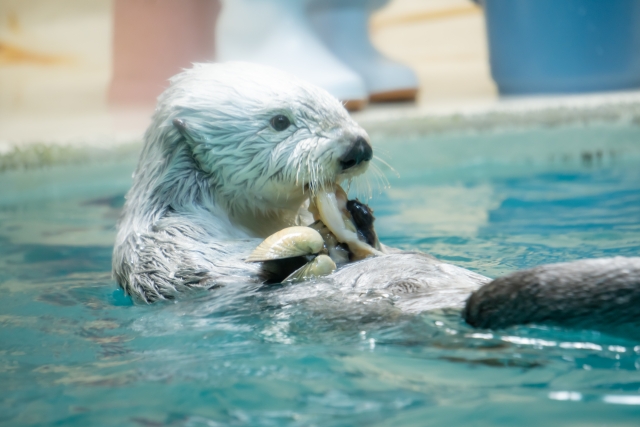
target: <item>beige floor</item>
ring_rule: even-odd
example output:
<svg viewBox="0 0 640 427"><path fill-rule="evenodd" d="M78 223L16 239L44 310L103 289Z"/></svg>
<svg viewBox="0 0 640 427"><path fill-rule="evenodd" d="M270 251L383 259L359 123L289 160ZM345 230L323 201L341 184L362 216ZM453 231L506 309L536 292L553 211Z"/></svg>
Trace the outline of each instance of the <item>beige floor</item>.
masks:
<svg viewBox="0 0 640 427"><path fill-rule="evenodd" d="M390 57L411 66L417 73L420 80L419 106L430 105L452 105L468 103L477 100L495 99L497 91L490 75L484 23L482 9L467 0L435 0L425 1L395 0L372 17L371 28L372 40L379 49Z"/></svg>
<svg viewBox="0 0 640 427"><path fill-rule="evenodd" d="M113 110L108 107L106 98L111 66L111 0L1 0L0 5L0 154L34 143L79 144L113 144L139 139L149 122L151 108L142 108ZM487 48L482 10L467 0L393 0L372 17L370 28L373 42L385 54L412 67L418 74L421 83L417 104L373 105L353 116L362 123L372 127L384 122L415 118L413 126L425 127L433 117L450 117L442 122L455 126L460 115L482 113L507 122L512 120L499 115L507 111L542 111L538 115L543 122L553 115L542 110L561 107L570 113L578 107L611 111L599 106L616 104L615 111L640 110L640 92L569 97L549 97L514 100L499 99L489 73Z"/></svg>
<svg viewBox="0 0 640 427"><path fill-rule="evenodd" d="M123 141L138 137L148 123L149 110L141 109L112 111L106 104L106 92L110 78L111 0L3 0L0 4L0 152L8 150L15 145L36 142L58 142L84 144L88 142ZM371 27L373 42L386 54L413 67L419 75L421 85L418 104L431 106L460 104L495 98L495 90L489 76L481 10L466 0L394 0L372 18Z"/></svg>

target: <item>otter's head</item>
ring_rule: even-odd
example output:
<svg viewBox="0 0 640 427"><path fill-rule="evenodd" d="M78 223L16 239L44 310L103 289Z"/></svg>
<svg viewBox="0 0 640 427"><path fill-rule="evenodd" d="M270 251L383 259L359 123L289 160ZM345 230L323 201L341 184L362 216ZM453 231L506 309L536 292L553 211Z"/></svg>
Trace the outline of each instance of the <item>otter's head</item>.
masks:
<svg viewBox="0 0 640 427"><path fill-rule="evenodd" d="M328 183L343 181L365 172L372 157L372 150L367 133L352 120L340 102L324 90L276 69L247 63L227 63L223 64L198 64L173 78L170 86L159 99L154 122L147 134L145 152L155 151L165 158L164 177L159 182L170 185L172 179L181 180L192 169L210 189L216 203L230 210L250 210L298 209L313 189Z"/></svg>

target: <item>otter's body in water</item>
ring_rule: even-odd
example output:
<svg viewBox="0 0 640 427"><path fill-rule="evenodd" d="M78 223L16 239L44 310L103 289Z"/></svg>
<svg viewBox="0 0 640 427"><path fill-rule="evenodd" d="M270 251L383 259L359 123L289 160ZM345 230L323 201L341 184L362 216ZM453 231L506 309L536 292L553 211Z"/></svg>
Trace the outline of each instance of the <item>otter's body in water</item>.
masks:
<svg viewBox="0 0 640 427"><path fill-rule="evenodd" d="M119 226L113 257L113 273L119 284L136 302L152 302L164 299L173 299L190 290L259 285L265 281L265 272L260 263L244 262L252 250L270 234L294 225L309 225L313 220L307 209L314 188L351 179L365 171L373 155L367 133L352 120L340 103L325 91L280 71L252 64L229 63L225 64L198 64L173 78L170 86L159 99L152 123L145 135L144 146ZM416 312L437 308L462 306L473 291L490 282L488 278L417 252L403 252L384 247L386 254L350 264L315 282L312 286L337 289L355 299L368 292L383 292L394 296L394 303L404 311ZM306 283L290 285L302 293Z"/></svg>

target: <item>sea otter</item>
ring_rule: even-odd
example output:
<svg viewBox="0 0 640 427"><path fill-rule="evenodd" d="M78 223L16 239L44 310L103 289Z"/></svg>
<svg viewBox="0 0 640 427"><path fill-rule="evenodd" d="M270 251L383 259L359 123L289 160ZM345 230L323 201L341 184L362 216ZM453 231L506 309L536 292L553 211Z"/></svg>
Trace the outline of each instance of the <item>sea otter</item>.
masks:
<svg viewBox="0 0 640 427"><path fill-rule="evenodd" d="M268 67L245 63L197 64L172 78L170 86L159 98L153 120L144 137L144 145L119 225L113 256L113 274L123 290L136 301L150 303L158 300L173 299L191 290L264 283L269 273L261 263L247 263L246 258L268 236L287 227L308 225L314 222L309 212L309 198L315 188L351 179L367 170L373 154L368 135L349 115L341 104L325 91L288 74ZM397 296L395 303L405 311L415 312L444 307L461 307L472 292L492 281L486 277L417 252L405 252L385 247L381 253L338 269L318 282L323 286L338 288L357 296L372 290L380 290ZM509 296L497 291L484 293L485 305L477 305L477 298L469 300L479 309L467 308L469 322L491 328L491 322L481 322L473 317L480 313L497 314L490 310L492 297L500 294L500 304L508 304ZM639 301L636 270L634 290L628 300ZM544 288L535 302L544 311ZM640 259L631 259L637 267Z"/></svg>

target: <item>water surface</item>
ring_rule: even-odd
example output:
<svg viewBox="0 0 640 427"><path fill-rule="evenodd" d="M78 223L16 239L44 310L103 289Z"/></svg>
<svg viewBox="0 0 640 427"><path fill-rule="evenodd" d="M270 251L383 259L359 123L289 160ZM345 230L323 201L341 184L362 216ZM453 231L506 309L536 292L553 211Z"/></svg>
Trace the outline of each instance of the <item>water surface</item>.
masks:
<svg viewBox="0 0 640 427"><path fill-rule="evenodd" d="M499 331L474 330L464 324L455 310L409 316L394 309L392 300L370 298L358 306L301 299L286 302L274 297L279 288L219 292L173 303L134 307L110 278L110 261L115 225L136 159L120 161L1 173L0 178L0 355L0 425L243 426L554 425L638 425L640 418L640 342L593 332L531 326ZM401 175L388 174L392 185L372 199L381 241L394 246L430 252L442 259L493 277L538 264L601 256L638 256L640 247L640 127L595 125L509 132L419 137L376 137L376 149Z"/></svg>

